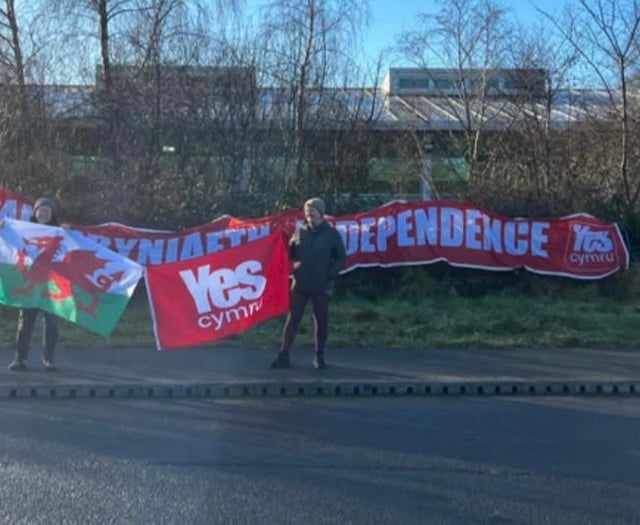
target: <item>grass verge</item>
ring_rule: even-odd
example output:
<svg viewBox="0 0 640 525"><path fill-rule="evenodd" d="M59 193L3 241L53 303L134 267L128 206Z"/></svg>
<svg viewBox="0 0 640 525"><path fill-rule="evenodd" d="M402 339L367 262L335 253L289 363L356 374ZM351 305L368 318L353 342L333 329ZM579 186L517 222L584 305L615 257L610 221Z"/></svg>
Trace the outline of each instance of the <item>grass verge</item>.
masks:
<svg viewBox="0 0 640 525"><path fill-rule="evenodd" d="M391 298L367 299L351 296L336 298L331 306L329 347L384 347L388 348L463 347L503 348L526 347L559 347L636 348L640 346L640 301L594 296L583 298L534 297L523 294L496 294L473 298L451 295L414 300ZM114 332L108 337L97 336L67 322L61 322L61 346L93 348L155 346L150 312L145 300L139 298L129 305ZM266 322L244 333L224 340L221 344L276 349L279 343L284 316ZM12 349L18 311L3 306L0 310L0 332L4 349ZM309 304L295 344L310 345L312 341L313 327Z"/></svg>

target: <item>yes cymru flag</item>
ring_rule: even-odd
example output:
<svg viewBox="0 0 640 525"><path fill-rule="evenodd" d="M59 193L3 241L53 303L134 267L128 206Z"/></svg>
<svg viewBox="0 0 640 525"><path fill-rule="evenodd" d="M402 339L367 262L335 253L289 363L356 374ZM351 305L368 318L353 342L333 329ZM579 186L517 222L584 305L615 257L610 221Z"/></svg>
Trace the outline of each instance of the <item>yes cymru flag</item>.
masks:
<svg viewBox="0 0 640 525"><path fill-rule="evenodd" d="M142 274L142 266L76 233L58 227L4 218L0 223L0 303L15 307L39 308L105 336L110 334L124 310Z"/></svg>
<svg viewBox="0 0 640 525"><path fill-rule="evenodd" d="M179 262L146 267L145 276L154 323L154 329L158 350L173 349L209 342L242 332L263 321L286 312L289 305L289 261L283 233L277 231L268 236L219 253Z"/></svg>

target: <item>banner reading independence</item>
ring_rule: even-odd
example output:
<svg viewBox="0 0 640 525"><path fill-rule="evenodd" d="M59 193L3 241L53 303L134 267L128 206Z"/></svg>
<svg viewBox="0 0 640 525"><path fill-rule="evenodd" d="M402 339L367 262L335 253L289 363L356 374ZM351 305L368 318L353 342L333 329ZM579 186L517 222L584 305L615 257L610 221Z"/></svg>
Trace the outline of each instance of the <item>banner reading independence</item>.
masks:
<svg viewBox="0 0 640 525"><path fill-rule="evenodd" d="M335 225L342 234L346 244L348 269L366 266L398 266L445 261L452 265L489 270L511 270L521 268L537 273L584 279L602 278L628 266L629 254L617 226L604 223L586 214L578 214L558 219L516 219L500 217L467 203L438 201L428 202L395 203L367 212L336 218Z"/></svg>
<svg viewBox="0 0 640 525"><path fill-rule="evenodd" d="M271 235L225 252L174 263L146 267L145 275L158 350L176 349L213 341L244 331L257 324L287 311L289 303L289 262L284 237L280 231Z"/></svg>
<svg viewBox="0 0 640 525"><path fill-rule="evenodd" d="M629 266L629 255L618 226L605 223L587 214L578 214L556 219L515 219L501 217L467 203L439 201L397 202L362 213L329 218L341 234L347 250L346 272L359 267L414 265L444 261L454 266L503 271L522 268L537 273L583 279L600 279ZM214 222L183 232L157 233L119 229L116 233L111 226L76 227L82 231L113 249L146 265L185 260L221 251L259 239L278 229L290 234L303 219L299 212L288 212L255 220L232 219L224 223Z"/></svg>
<svg viewBox="0 0 640 525"><path fill-rule="evenodd" d="M15 307L39 308L63 318L101 335L109 335L123 312L142 274L141 266L83 237L58 227L4 218L0 223L0 303Z"/></svg>
<svg viewBox="0 0 640 525"><path fill-rule="evenodd" d="M455 266L502 271L522 268L536 273L583 279L600 279L629 266L629 254L617 225L605 223L587 214L578 214L555 219L517 219L501 217L469 203L438 201L396 202L361 213L328 218L342 235L348 254L345 272L361 267L372 266L386 267L425 264L443 261ZM298 209L253 220L245 220L224 216L204 225L179 232L166 232L138 229L116 224L71 227L110 249L147 266L184 261L234 248L267 236L279 229L290 235L304 217Z"/></svg>

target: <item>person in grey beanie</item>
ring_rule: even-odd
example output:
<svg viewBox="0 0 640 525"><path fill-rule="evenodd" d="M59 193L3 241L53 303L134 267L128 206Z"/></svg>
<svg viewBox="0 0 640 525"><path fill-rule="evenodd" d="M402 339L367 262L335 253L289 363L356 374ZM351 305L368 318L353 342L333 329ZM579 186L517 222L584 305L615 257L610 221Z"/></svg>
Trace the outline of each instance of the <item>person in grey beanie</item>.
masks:
<svg viewBox="0 0 640 525"><path fill-rule="evenodd" d="M340 271L345 267L346 253L343 241L337 230L324 220L325 204L321 198L315 197L304 202L305 223L292 234L289 245L289 254L293 264L293 279L290 294L290 306L283 330L281 348L276 358L271 364L271 368L286 368L290 366L289 352L292 346L302 318L306 304L310 299L313 307L315 352L313 362L315 368L322 369L326 367L324 350L328 335L329 313L329 304L334 288L334 282Z"/></svg>
<svg viewBox="0 0 640 525"><path fill-rule="evenodd" d="M15 346L16 350L15 357L8 367L12 371L25 371L30 343L38 316L42 314L44 321L44 341L43 364L44 370L53 371L57 369L54 363L54 355L58 337L58 325L56 316L36 308L22 308L19 312ZM56 202L52 199L43 196L35 202L32 215L29 221L50 225L59 225Z"/></svg>

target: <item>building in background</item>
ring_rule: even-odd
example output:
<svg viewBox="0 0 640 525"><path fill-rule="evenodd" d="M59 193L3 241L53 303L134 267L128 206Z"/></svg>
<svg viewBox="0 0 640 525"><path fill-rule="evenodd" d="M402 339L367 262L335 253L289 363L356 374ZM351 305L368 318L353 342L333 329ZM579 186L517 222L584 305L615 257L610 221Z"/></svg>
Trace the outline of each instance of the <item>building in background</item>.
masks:
<svg viewBox="0 0 640 525"><path fill-rule="evenodd" d="M249 191L257 177L278 177L279 170L285 171L293 151L305 160L301 168L310 180L323 180L324 188L333 187L340 195L359 194L383 201L392 198L455 198L463 193L474 161L483 162L482 152L475 151L476 157L469 155L470 140L482 146L491 136L512 133L536 122L562 131L588 117L608 115L609 94L596 91L550 91L544 69L475 70L390 68L381 86L344 89L308 89L303 95L291 89L258 86L254 69L241 67L191 67L179 66L137 67L117 65L111 68L111 88L106 85L103 72L98 69L94 86L36 86L31 91L58 128L60 151L71 158L73 169L91 176L108 152L105 129L116 113L127 157L146 157L157 163L155 169L182 170L199 158L202 169L218 173L226 169L233 191Z"/></svg>

